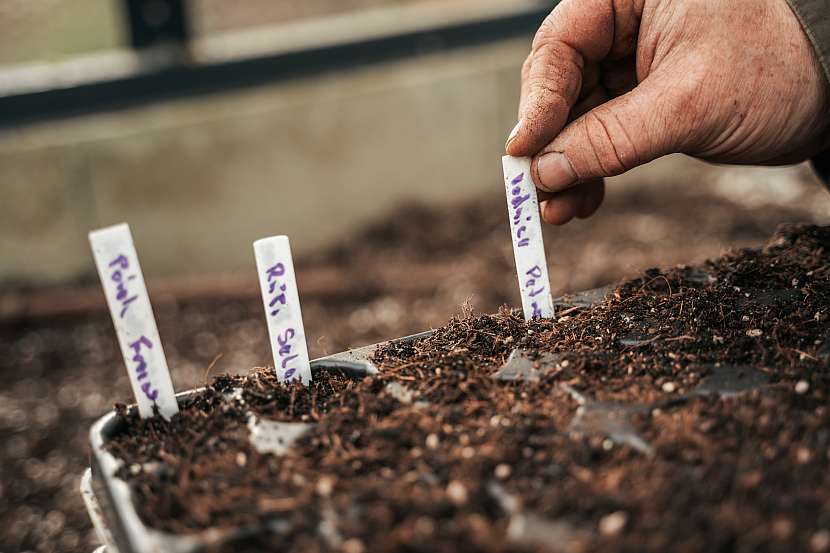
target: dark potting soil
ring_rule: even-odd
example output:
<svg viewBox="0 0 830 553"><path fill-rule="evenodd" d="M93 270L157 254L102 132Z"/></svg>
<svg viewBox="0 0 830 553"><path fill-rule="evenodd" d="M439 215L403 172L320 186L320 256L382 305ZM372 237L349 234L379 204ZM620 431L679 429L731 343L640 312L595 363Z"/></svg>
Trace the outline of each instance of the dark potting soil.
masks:
<svg viewBox="0 0 830 553"><path fill-rule="evenodd" d="M142 420L123 411L126 427L107 447L125 463L119 475L131 484L138 513L149 526L179 534L206 529L261 528L217 550L469 551L545 550L560 551L830 551L830 272L830 227L794 226L782 228L761 251L738 251L699 266L650 271L615 289L595 305L561 308L554 320L525 322L514 312L456 318L424 339L380 346L373 357L381 372L375 377L355 381L342 374L319 374L310 388L280 386L267 369L256 369L249 377L222 377L187 401L173 420ZM285 457L259 452L249 440L248 412L266 419L315 423ZM517 347L527 351L532 379L506 381L493 377Z"/></svg>

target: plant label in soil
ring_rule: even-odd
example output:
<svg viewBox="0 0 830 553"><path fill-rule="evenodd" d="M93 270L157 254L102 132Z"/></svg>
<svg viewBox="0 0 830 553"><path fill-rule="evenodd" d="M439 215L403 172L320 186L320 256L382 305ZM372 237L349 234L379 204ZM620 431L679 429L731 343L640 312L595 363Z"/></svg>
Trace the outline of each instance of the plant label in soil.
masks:
<svg viewBox="0 0 830 553"><path fill-rule="evenodd" d="M554 316L554 309L543 242L538 200L535 186L530 175L531 162L530 158L505 156L502 158L509 217L516 267L525 319L550 318Z"/></svg>
<svg viewBox="0 0 830 553"><path fill-rule="evenodd" d="M254 250L276 373L281 382L288 382L299 377L305 386L311 382L311 371L292 257L288 237L284 236L275 236L254 242Z"/></svg>
<svg viewBox="0 0 830 553"><path fill-rule="evenodd" d="M162 347L154 316L130 230L126 223L114 226L90 232L89 238L94 258L104 291L141 417L148 418L154 416L154 406L157 405L161 415L167 419L179 411L166 359Z"/></svg>

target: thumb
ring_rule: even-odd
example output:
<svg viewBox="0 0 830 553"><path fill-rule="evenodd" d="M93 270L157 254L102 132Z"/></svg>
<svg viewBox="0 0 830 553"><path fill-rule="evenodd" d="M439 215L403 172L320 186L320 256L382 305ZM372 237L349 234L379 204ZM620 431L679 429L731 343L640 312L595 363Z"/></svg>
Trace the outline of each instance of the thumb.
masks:
<svg viewBox="0 0 830 553"><path fill-rule="evenodd" d="M534 180L538 188L551 192L560 192L578 183L620 174L632 168L677 150L681 138L692 130L683 128L682 107L672 92L673 88L662 79L653 76L646 79L632 91L607 102L586 113L565 127L559 135L534 158L532 168Z"/></svg>

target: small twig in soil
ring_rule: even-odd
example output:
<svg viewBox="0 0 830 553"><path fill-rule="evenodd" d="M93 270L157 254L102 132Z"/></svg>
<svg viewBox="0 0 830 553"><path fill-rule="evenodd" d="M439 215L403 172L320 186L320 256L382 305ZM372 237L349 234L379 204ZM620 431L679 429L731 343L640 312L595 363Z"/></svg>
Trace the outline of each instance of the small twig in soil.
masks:
<svg viewBox="0 0 830 553"><path fill-rule="evenodd" d="M218 361L223 357L224 353L218 353L213 359L207 368L203 378L206 387L209 383L208 378L212 370L215 366Z"/></svg>
<svg viewBox="0 0 830 553"><path fill-rule="evenodd" d="M635 345L625 346L626 348L633 349L639 348L652 343L660 339L663 336L658 334L652 338L640 342Z"/></svg>
<svg viewBox="0 0 830 553"><path fill-rule="evenodd" d="M562 317L580 309L584 309L585 306L574 306L558 313L557 315L558 317Z"/></svg>
<svg viewBox="0 0 830 553"><path fill-rule="evenodd" d="M670 282L666 276L661 274L651 279L640 287L640 294L648 287L650 288L651 283L661 278L666 282L669 292L669 296L673 295L673 293Z"/></svg>
<svg viewBox="0 0 830 553"><path fill-rule="evenodd" d="M687 340L693 341L697 339L696 338L692 336L686 335L681 335L683 336L679 336L671 338L667 338L663 341L668 342Z"/></svg>
<svg viewBox="0 0 830 553"><path fill-rule="evenodd" d="M812 360L817 362L818 358L812 355L802 351L798 349L793 348L793 352L794 351L805 358L811 359Z"/></svg>

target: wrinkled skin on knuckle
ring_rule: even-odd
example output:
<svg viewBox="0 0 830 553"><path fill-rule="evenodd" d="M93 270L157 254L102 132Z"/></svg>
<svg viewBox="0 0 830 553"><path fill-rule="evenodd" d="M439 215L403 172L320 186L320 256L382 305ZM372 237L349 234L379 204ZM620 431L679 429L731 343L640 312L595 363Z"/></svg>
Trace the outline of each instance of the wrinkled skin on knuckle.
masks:
<svg viewBox="0 0 830 553"><path fill-rule="evenodd" d="M521 77L522 81L527 81L528 77L529 78L534 55L532 51L525 59L522 65L521 70Z"/></svg>
<svg viewBox="0 0 830 553"><path fill-rule="evenodd" d="M567 112L569 108L568 101L556 90L542 85L535 88L528 109L527 118L533 121L545 121L549 119L553 119L555 114L561 114Z"/></svg>
<svg viewBox="0 0 830 553"><path fill-rule="evenodd" d="M545 18L534 36L531 46L531 55L538 50L539 47L545 43L550 41L554 34L554 26L553 22L555 17L557 17L557 10L553 9Z"/></svg>
<svg viewBox="0 0 830 553"><path fill-rule="evenodd" d="M531 54L531 58L524 81L528 91L526 106L529 110L528 117L533 118L545 118L553 112L560 116L568 112L569 107L577 98L582 87L583 66L577 54L561 43L549 42L541 46Z"/></svg>
<svg viewBox="0 0 830 553"><path fill-rule="evenodd" d="M582 57L574 50L564 42L552 40L554 41L546 41L533 50L534 62L538 61L545 69L544 73L550 75L553 79L557 79L561 82L568 77L581 75L585 67L585 63ZM581 78L579 83L567 82L572 92L578 91L581 84Z"/></svg>
<svg viewBox="0 0 830 553"><path fill-rule="evenodd" d="M619 120L613 111L601 106L584 115L583 122L593 156L606 175L617 175L625 172L635 166L638 160L637 147L631 140L632 130L625 127L631 123Z"/></svg>

